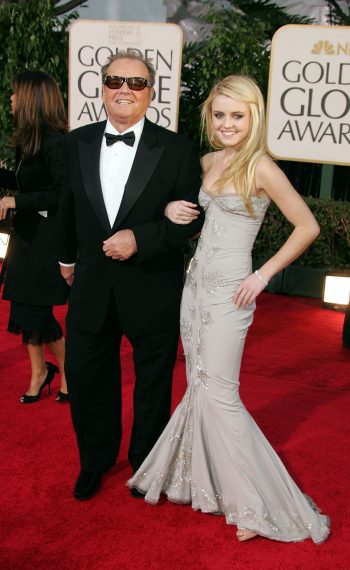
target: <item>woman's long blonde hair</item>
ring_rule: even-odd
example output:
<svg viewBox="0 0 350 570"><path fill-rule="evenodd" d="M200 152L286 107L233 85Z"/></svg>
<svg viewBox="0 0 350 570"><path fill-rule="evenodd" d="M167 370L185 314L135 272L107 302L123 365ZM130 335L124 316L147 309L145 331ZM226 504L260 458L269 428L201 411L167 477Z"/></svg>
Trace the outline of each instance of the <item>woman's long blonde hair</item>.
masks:
<svg viewBox="0 0 350 570"><path fill-rule="evenodd" d="M248 135L234 157L231 164L226 168L214 186L214 192L220 193L227 184L232 183L236 193L242 197L249 213L253 215L251 199L251 193L254 187L255 171L257 163L262 156L267 152L266 145L265 109L262 93L254 80L247 76L232 75L223 79L213 87L208 97L202 105L201 117L202 131L206 133L211 146L217 150L225 148L215 135L213 130L212 107L214 98L219 95L223 95L247 104L250 112L250 130Z"/></svg>
<svg viewBox="0 0 350 570"><path fill-rule="evenodd" d="M26 71L16 74L12 79L12 88L17 97L14 115L15 127L15 131L11 139L12 143L20 148L24 156L31 156L37 153L40 149L43 127L48 126L58 131L65 131L67 128L67 120L62 96L59 88L53 77L45 72L41 71Z"/></svg>

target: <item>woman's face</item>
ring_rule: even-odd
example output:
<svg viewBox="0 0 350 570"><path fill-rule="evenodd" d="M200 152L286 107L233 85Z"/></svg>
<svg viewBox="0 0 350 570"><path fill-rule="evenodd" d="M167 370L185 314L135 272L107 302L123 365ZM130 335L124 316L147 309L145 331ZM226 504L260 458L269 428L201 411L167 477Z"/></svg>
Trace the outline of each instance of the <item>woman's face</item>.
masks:
<svg viewBox="0 0 350 570"><path fill-rule="evenodd" d="M250 111L248 105L225 95L218 95L213 99L212 108L212 119L213 133L218 140L225 146L235 148L239 148L250 132Z"/></svg>
<svg viewBox="0 0 350 570"><path fill-rule="evenodd" d="M11 104L11 110L12 114L15 114L17 103L17 97L16 93L14 93L10 96Z"/></svg>

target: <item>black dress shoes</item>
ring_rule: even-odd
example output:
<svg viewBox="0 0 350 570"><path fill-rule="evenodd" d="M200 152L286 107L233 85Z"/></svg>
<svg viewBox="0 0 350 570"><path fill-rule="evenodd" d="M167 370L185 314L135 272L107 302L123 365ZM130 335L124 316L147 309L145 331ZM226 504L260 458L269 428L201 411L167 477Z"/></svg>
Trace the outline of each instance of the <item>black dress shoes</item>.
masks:
<svg viewBox="0 0 350 570"><path fill-rule="evenodd" d="M135 498L140 498L144 499L145 495L146 494L142 492L137 489L138 488L132 487L130 491L132 497Z"/></svg>
<svg viewBox="0 0 350 570"><path fill-rule="evenodd" d="M100 487L101 479L103 473L100 471L87 471L81 470L75 485L73 494L76 499L81 500L86 500L92 497L96 494Z"/></svg>

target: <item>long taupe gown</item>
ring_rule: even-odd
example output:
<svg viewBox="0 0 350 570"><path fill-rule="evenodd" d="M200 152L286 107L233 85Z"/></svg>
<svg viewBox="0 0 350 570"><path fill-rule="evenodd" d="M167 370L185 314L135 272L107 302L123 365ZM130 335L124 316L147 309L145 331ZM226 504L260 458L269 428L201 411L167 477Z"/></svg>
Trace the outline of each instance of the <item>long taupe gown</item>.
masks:
<svg viewBox="0 0 350 570"><path fill-rule="evenodd" d="M181 313L181 334L186 360L188 389L164 431L144 462L127 484L146 493L145 500L156 504L161 493L165 493L170 501L192 504L193 509L208 513L224 514L227 523L254 531L263 536L280 541L299 541L310 537L316 544L324 541L329 533L329 518L320 513L311 500L302 493L290 476L279 458L241 402L239 395L239 380L241 361L247 331L252 322L255 305L236 309L232 301L233 294L244 278L251 273L251 250L269 203L267 198L253 197L254 218L249 215L240 197L232 195L213 195L202 188L199 201L206 211L205 225L184 286Z"/></svg>

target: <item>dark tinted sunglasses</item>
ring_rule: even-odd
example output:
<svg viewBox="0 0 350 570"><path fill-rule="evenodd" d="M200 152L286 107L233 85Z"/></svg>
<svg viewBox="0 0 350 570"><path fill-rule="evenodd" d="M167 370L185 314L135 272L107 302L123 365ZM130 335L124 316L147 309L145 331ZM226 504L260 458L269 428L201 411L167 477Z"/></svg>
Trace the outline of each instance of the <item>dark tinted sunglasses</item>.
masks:
<svg viewBox="0 0 350 570"><path fill-rule="evenodd" d="M103 80L104 85L111 89L120 89L125 81L131 90L140 91L146 87L150 87L152 86L150 81L145 79L141 77L130 77L110 76L106 76Z"/></svg>

